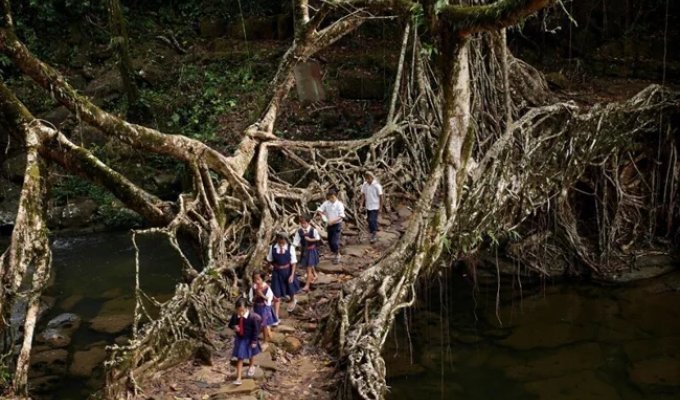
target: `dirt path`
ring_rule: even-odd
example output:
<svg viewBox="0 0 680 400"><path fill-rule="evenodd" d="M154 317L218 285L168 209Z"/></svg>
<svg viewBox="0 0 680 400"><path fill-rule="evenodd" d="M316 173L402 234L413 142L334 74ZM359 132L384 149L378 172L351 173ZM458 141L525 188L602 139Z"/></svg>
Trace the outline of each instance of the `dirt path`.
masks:
<svg viewBox="0 0 680 400"><path fill-rule="evenodd" d="M368 244L368 236L360 232L349 223L344 231L342 264L332 265L326 247L318 269L319 278L311 292L298 295L298 306L290 316L286 311L283 304L281 308L282 323L274 329L272 342L266 350L256 357L257 371L254 379L244 379L241 387L231 384L235 377L235 369L230 360L234 334L228 327L209 334L219 348L213 353L211 366L203 365L194 360L183 363L170 370L161 372L144 386L141 398L162 400L235 399L241 400L272 399L331 399L337 382L334 361L325 350L314 346L313 341L324 306L336 296L343 282L352 279L377 260L380 256L399 236L410 213L407 207L401 206L398 211L381 216L381 230L378 234L378 243Z"/></svg>

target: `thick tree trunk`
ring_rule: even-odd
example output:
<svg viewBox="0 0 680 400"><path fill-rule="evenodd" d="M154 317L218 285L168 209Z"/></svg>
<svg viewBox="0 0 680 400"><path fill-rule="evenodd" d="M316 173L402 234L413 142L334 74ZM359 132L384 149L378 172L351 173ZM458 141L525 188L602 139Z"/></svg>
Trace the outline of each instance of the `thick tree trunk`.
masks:
<svg viewBox="0 0 680 400"><path fill-rule="evenodd" d="M125 19L122 7L120 0L108 0L111 35L111 44L118 53L118 66L128 103L128 111L134 113L135 109L139 107L139 103L140 97L138 88L135 81L135 75L129 52L129 42Z"/></svg>
<svg viewBox="0 0 680 400"><path fill-rule="evenodd" d="M28 299L22 346L15 363L16 367L12 383L12 391L17 394L26 394L29 360L41 294L50 273L51 255L45 217L46 204L45 165L39 154L41 144L40 125L28 125L21 126L25 134L26 156L26 167L18 212L9 248L0 258L0 276L2 284L0 290L0 331L14 329L6 325L10 319L11 305L18 301L24 294ZM11 348L15 344L11 341L3 344Z"/></svg>

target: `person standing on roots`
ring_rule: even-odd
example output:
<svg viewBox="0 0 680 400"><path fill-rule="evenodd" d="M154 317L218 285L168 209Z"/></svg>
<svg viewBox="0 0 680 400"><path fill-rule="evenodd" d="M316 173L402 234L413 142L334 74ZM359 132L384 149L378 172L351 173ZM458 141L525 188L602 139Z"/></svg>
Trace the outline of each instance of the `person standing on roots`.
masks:
<svg viewBox="0 0 680 400"><path fill-rule="evenodd" d="M237 359L237 376L234 385L241 385L243 363L245 359L249 359L249 367L247 373L247 377L253 377L255 373L254 357L261 352L259 340L259 335L261 324L261 320L260 316L249 310L246 298L238 298L235 304L235 312L232 316L228 325L236 334L232 356Z"/></svg>
<svg viewBox="0 0 680 400"><path fill-rule="evenodd" d="M271 288L274 295L274 309L276 318L280 320L280 303L283 298L290 301L287 311L292 312L296 306L296 302L295 295L299 289L299 283L296 274L297 259L294 246L288 243L289 237L286 232L280 232L276 234L276 243L271 246L267 258L272 270Z"/></svg>
<svg viewBox="0 0 680 400"><path fill-rule="evenodd" d="M253 302L253 311L262 318L262 324L261 328L263 332L263 338L265 344L271 340L271 330L270 326L276 326L279 322L277 317L272 308L272 304L274 297L273 291L271 289L264 280L264 275L261 271L257 271L252 274L253 284L249 291L249 299L252 304Z"/></svg>
<svg viewBox="0 0 680 400"><path fill-rule="evenodd" d="M333 263L337 264L341 261L340 248L340 243L343 219L345 218L345 210L344 205L337 197L337 193L334 189L330 189L327 193L326 198L327 200L318 208L317 213L319 213L326 217L327 221L327 230L329 246L334 256Z"/></svg>
<svg viewBox="0 0 680 400"><path fill-rule="evenodd" d="M360 189L360 201L363 202L366 210L368 226L370 234L370 242L373 243L377 241L377 233L379 225L378 220L379 214L382 209L383 203L383 190L381 185L375 178L372 172L367 171L363 174L365 180Z"/></svg>
<svg viewBox="0 0 680 400"><path fill-rule="evenodd" d="M312 227L310 223L310 216L304 215L300 215L298 219L300 226L295 235L293 241L293 247L300 247L302 252L300 263L301 268L306 268L307 274L307 278L303 290L308 292L311 288L311 284L317 279L316 267L319 263L319 254L317 244L322 240L317 230Z"/></svg>

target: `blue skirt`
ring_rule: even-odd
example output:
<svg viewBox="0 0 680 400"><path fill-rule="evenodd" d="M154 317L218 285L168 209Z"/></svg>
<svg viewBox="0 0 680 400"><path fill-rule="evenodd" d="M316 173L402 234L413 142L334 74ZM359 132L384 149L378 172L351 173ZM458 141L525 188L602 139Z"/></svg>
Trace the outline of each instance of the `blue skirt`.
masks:
<svg viewBox="0 0 680 400"><path fill-rule="evenodd" d="M254 348L251 347L251 341L247 338L236 335L234 343L234 348L231 356L241 360L250 359L261 352L261 346L258 340L256 347Z"/></svg>
<svg viewBox="0 0 680 400"><path fill-rule="evenodd" d="M318 248L312 249L304 249L299 265L302 267L315 267L319 264L320 258Z"/></svg>
<svg viewBox="0 0 680 400"><path fill-rule="evenodd" d="M297 275L294 278L293 283L289 283L288 280L292 271L292 267L282 269L274 268L271 280L271 288L276 298L282 298L287 296L291 297L298 292L300 287Z"/></svg>
<svg viewBox="0 0 680 400"><path fill-rule="evenodd" d="M273 310L271 306L268 306L264 303L255 303L253 308L255 313L259 315L262 319L262 325L261 323L262 328L273 325L279 321Z"/></svg>

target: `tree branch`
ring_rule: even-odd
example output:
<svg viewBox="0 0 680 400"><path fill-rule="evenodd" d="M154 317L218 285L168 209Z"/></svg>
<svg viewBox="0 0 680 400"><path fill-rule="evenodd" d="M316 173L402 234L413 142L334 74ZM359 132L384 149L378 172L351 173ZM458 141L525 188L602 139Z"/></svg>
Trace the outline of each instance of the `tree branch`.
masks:
<svg viewBox="0 0 680 400"><path fill-rule="evenodd" d="M40 144L39 151L41 155L55 162L67 170L82 176L107 189L129 208L137 212L155 226L168 223L172 218L173 214L168 205L153 195L138 187L124 176L109 167L95 156L88 150L73 143L62 133L44 125L37 120L6 85L0 79L0 116L13 123L15 127L26 126L36 126L36 132L40 137ZM51 141L53 146L45 145Z"/></svg>
<svg viewBox="0 0 680 400"><path fill-rule="evenodd" d="M443 23L448 25L462 36L468 36L475 33L486 31L499 30L517 24L523 19L546 7L552 5L557 0L501 0L491 4L470 6L450 5L443 7L439 10L439 16Z"/></svg>

